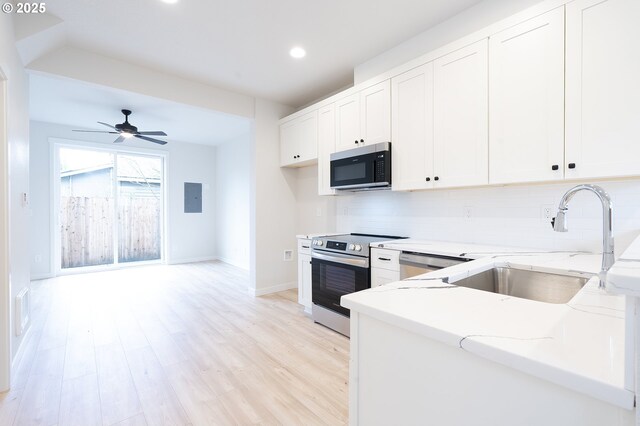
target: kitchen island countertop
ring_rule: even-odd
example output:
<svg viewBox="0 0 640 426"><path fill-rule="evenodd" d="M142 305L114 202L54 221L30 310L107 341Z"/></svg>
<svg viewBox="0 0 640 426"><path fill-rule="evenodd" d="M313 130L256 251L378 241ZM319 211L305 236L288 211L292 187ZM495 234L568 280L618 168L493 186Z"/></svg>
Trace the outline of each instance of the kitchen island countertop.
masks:
<svg viewBox="0 0 640 426"><path fill-rule="evenodd" d="M582 252L560 252L431 241L403 240L389 243L371 244L376 247L471 258L475 260L401 281L343 296L340 303L349 309L465 351L629 410L634 407L634 393L628 388L629 378L625 376L625 297L598 289L598 274L602 255ZM591 276L586 285L566 304L546 303L456 286L454 281L501 265L550 272L568 271L572 273Z"/></svg>

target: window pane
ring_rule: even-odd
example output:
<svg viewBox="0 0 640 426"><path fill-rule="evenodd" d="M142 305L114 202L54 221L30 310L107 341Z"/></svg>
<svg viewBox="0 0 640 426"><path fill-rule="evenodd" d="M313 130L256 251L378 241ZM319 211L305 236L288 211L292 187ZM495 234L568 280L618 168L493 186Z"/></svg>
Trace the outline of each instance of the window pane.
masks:
<svg viewBox="0 0 640 426"><path fill-rule="evenodd" d="M118 262L132 262L150 260L156 260L161 258L162 185L162 159L157 157L149 157L129 155L118 155L117 177L119 196L118 200L119 222Z"/></svg>
<svg viewBox="0 0 640 426"><path fill-rule="evenodd" d="M113 250L114 208L113 188L114 156L110 153L78 149L61 148L59 157L60 161L60 214L61 236L61 268L68 268L110 264L114 262Z"/></svg>

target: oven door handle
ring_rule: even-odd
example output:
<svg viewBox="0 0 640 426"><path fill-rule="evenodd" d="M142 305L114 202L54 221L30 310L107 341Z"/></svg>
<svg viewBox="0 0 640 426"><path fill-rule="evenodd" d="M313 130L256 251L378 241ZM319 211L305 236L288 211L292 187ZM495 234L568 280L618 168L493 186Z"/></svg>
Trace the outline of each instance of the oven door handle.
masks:
<svg viewBox="0 0 640 426"><path fill-rule="evenodd" d="M369 268L369 258L355 258L351 256L339 254L331 254L331 255L319 253L315 251L313 251L311 257L316 259L321 260L343 264L365 268Z"/></svg>

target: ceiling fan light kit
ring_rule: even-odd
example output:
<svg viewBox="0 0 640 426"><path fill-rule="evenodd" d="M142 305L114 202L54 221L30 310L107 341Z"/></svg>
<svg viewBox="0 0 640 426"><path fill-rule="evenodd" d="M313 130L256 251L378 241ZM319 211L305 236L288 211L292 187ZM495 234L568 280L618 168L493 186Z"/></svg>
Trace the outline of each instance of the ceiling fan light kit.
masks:
<svg viewBox="0 0 640 426"><path fill-rule="evenodd" d="M112 131L82 130L72 130L78 132L104 133L113 134L119 134L118 138L113 143L120 143L127 139L134 137L140 139L162 145L166 144L168 142L159 139L148 137L149 136L168 136L164 131L138 131L138 128L129 123L128 118L132 113L132 111L127 109L122 109L121 111L125 116L125 120L123 123L113 126L103 122L98 121L98 123L114 130Z"/></svg>

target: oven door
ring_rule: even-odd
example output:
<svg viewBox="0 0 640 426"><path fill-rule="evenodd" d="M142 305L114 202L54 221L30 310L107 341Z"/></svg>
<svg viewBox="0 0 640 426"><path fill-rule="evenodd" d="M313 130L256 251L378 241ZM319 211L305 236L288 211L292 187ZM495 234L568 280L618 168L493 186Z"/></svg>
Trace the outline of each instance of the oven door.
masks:
<svg viewBox="0 0 640 426"><path fill-rule="evenodd" d="M314 304L319 305L348 317L350 311L340 305L340 299L343 295L370 288L369 259L360 257L324 252L312 251L312 300Z"/></svg>

